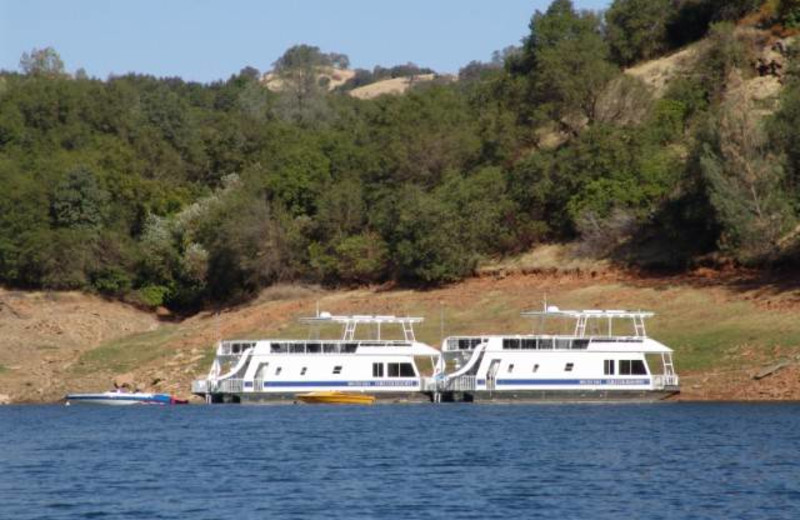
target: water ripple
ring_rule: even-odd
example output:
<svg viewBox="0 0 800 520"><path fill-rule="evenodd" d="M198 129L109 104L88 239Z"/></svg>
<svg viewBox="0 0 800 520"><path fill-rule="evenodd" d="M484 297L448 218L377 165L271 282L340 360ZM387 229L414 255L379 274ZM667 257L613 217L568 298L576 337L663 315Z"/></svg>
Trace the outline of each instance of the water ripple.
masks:
<svg viewBox="0 0 800 520"><path fill-rule="evenodd" d="M0 460L0 519L101 519L325 518L486 518L543 516L565 518L796 518L800 505L800 463L795 455L800 439L800 405L665 404L660 405L486 406L470 405L343 407L254 407L218 406L109 408L38 406L0 408L0 438L4 446Z"/></svg>

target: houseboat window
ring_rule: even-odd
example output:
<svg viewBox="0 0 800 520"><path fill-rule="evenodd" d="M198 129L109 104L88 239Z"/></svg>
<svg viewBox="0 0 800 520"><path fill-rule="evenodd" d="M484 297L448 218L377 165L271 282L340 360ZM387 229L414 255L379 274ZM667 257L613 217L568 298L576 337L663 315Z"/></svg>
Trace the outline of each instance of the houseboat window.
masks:
<svg viewBox="0 0 800 520"><path fill-rule="evenodd" d="M383 363L373 363L372 373L373 377L384 377L384 367Z"/></svg>
<svg viewBox="0 0 800 520"><path fill-rule="evenodd" d="M589 344L589 339L575 339L574 341L573 339L572 349L587 349Z"/></svg>
<svg viewBox="0 0 800 520"><path fill-rule="evenodd" d="M504 338L503 341L503 349L519 349L520 347L520 339Z"/></svg>
<svg viewBox="0 0 800 520"><path fill-rule="evenodd" d="M305 375L307 371L307 367L302 367L300 374L301 376Z"/></svg>
<svg viewBox="0 0 800 520"><path fill-rule="evenodd" d="M558 349L564 349L562 350L570 349L572 340L570 339L556 339L555 342L556 343L555 348Z"/></svg>
<svg viewBox="0 0 800 520"><path fill-rule="evenodd" d="M524 349L532 350L537 348L537 343L536 339L522 339L521 342L521 348Z"/></svg>
<svg viewBox="0 0 800 520"><path fill-rule="evenodd" d="M615 373L615 360L604 360L604 375L614 375Z"/></svg>
<svg viewBox="0 0 800 520"><path fill-rule="evenodd" d="M575 363L566 363L565 367L565 371L567 372L571 372L573 370L574 364Z"/></svg>
<svg viewBox="0 0 800 520"><path fill-rule="evenodd" d="M539 342L539 346L538 344L539 349L553 349L553 340L551 339L540 339Z"/></svg>
<svg viewBox="0 0 800 520"><path fill-rule="evenodd" d="M341 352L344 353L353 353L355 352L357 348L357 344L355 343L347 343L343 345L342 346Z"/></svg>
<svg viewBox="0 0 800 520"><path fill-rule="evenodd" d="M534 373L538 372L539 366L539 364L535 364L533 367L533 371Z"/></svg>
<svg viewBox="0 0 800 520"><path fill-rule="evenodd" d="M272 343L270 347L271 354L272 353L284 353L288 350L286 344L280 343Z"/></svg>
<svg viewBox="0 0 800 520"><path fill-rule="evenodd" d="M457 341L457 348L460 350L470 350L474 349L477 345L481 343L481 338L464 338Z"/></svg>
<svg viewBox="0 0 800 520"><path fill-rule="evenodd" d="M323 345L323 349L324 353L336 353L336 344L330 343L326 343Z"/></svg>
<svg viewBox="0 0 800 520"><path fill-rule="evenodd" d="M508 373L513 373L514 367L516 365L512 364L509 364L508 369Z"/></svg>
<svg viewBox="0 0 800 520"><path fill-rule="evenodd" d="M411 363L387 363L387 369L388 377L415 377L415 373L413 367Z"/></svg>
<svg viewBox="0 0 800 520"><path fill-rule="evenodd" d="M620 375L646 375L647 373L645 365L643 360L620 360L619 370Z"/></svg>
<svg viewBox="0 0 800 520"><path fill-rule="evenodd" d="M275 373L276 376L281 374L282 368L283 367L277 367Z"/></svg>
<svg viewBox="0 0 800 520"><path fill-rule="evenodd" d="M305 344L290 344L289 348L289 352L292 353L305 353Z"/></svg>
<svg viewBox="0 0 800 520"><path fill-rule="evenodd" d="M306 346L306 351L309 353L320 353L321 351L321 345L318 343L307 343Z"/></svg>
<svg viewBox="0 0 800 520"><path fill-rule="evenodd" d="M334 375L338 375L341 374L342 368L342 366L335 366L333 369L333 373Z"/></svg>

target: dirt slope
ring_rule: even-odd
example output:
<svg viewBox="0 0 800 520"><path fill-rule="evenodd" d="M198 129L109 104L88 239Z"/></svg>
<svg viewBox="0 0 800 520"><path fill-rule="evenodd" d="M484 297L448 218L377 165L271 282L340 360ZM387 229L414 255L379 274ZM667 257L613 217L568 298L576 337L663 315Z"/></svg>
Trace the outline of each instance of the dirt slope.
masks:
<svg viewBox="0 0 800 520"><path fill-rule="evenodd" d="M428 319L417 330L419 339L438 346L441 335L499 332L527 332L530 324L519 318L519 311L540 306L543 298L564 308L648 308L658 312L648 331L676 350L677 367L683 379L683 399L800 399L800 291L780 278L768 280L752 275L701 271L687 276L654 278L634 276L616 271L578 268L566 273L553 268L515 267L488 270L483 276L441 289L422 291L376 288L342 291L287 286L268 289L254 302L219 313L203 313L176 324L159 322L154 316L124 305L74 293L58 294L0 292L0 394L5 394L14 402L55 402L68 391L94 391L107 389L115 382L147 390L166 391L188 398L191 381L208 370L216 339L274 336L305 337L307 330L295 324L298 317L312 314L316 307L336 313L420 314ZM752 377L780 360L787 364L775 373L757 380Z"/></svg>
<svg viewBox="0 0 800 520"><path fill-rule="evenodd" d="M66 390L65 374L81 356L103 342L133 334L156 330L160 325L155 315L145 313L127 305L73 292L51 293L27 293L0 289L0 392L14 401L33 400L51 400Z"/></svg>

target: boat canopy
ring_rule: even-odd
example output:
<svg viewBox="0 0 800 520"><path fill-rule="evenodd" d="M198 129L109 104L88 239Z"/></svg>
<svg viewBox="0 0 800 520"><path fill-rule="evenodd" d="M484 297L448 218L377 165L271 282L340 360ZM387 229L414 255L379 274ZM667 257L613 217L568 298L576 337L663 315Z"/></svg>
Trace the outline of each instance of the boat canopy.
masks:
<svg viewBox="0 0 800 520"><path fill-rule="evenodd" d="M652 317L656 314L648 311L610 310L563 310L555 306L546 306L542 311L525 311L520 314L524 317L539 318L544 321L547 317L556 317L572 319L576 320L575 330L574 334L579 337L585 337L587 325L590 320L605 320L607 325L607 332L609 336L613 336L613 329L612 324L615 319L627 319L632 321L635 336L646 337L646 332L644 323L644 319Z"/></svg>
<svg viewBox="0 0 800 520"><path fill-rule="evenodd" d="M377 340L380 340L381 326L396 324L402 327L405 340L411 342L416 341L413 326L414 324L423 322L424 318L420 317L385 315L333 315L327 312L320 312L316 316L310 317L300 318L299 322L313 325L336 324L340 324L344 326L343 340L349 341L354 339L356 329L358 325L377 325Z"/></svg>

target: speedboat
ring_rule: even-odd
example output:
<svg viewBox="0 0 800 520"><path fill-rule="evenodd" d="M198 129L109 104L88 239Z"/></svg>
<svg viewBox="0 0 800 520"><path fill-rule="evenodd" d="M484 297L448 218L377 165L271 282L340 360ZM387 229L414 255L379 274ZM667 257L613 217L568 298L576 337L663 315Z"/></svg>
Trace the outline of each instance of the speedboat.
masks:
<svg viewBox="0 0 800 520"><path fill-rule="evenodd" d="M296 396L300 401L311 404L345 404L370 405L374 403L376 397L369 395L363 394L332 391L320 391L303 394L299 394Z"/></svg>
<svg viewBox="0 0 800 520"><path fill-rule="evenodd" d="M187 401L178 399L168 394L137 392L109 391L100 393L84 393L68 394L65 398L65 405L78 404L88 404L111 405L119 406L122 405L134 405L138 404L153 405L187 404Z"/></svg>

